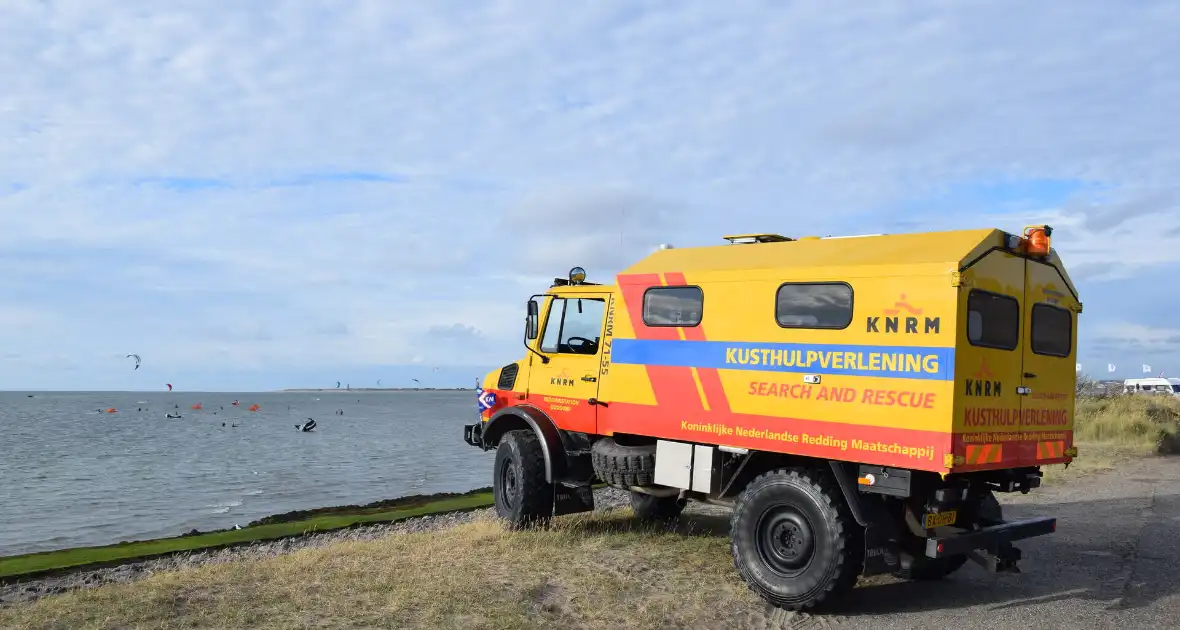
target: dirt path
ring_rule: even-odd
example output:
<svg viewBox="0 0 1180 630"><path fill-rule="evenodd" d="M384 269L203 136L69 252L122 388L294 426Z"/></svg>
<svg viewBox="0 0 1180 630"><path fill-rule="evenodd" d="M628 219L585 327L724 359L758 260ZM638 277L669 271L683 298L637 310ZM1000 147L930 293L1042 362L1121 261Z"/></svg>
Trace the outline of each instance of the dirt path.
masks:
<svg viewBox="0 0 1180 630"><path fill-rule="evenodd" d="M1045 515L1058 517L1057 533L1017 544L1025 553L1021 574L990 575L973 563L940 583L908 583L886 578L862 582L842 607L842 615L793 615L764 610L750 615L748 627L787 628L957 629L985 628L992 629L1115 628L1121 629L1180 628L1180 456L1131 461L1114 471L1096 474L1003 500L1006 518Z"/></svg>

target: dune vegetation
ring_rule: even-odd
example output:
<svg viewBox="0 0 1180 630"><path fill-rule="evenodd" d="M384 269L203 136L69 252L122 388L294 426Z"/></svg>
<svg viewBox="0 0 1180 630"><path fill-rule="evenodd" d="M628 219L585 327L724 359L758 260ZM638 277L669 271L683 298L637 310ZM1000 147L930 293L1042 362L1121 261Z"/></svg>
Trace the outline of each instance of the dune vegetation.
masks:
<svg viewBox="0 0 1180 630"><path fill-rule="evenodd" d="M1078 456L1068 469L1058 465L1044 467L1046 481L1055 482L1075 475L1114 467L1118 461L1129 458L1160 454L1180 453L1180 399L1171 396L1113 394L1109 395L1079 395L1076 400L1074 434L1074 442L1079 450Z"/></svg>

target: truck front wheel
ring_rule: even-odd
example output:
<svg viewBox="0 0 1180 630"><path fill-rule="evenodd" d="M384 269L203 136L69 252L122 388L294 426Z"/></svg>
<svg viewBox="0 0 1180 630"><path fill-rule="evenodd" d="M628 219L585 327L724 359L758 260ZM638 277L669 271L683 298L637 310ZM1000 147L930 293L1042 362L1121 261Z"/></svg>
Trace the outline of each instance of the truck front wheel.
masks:
<svg viewBox="0 0 1180 630"><path fill-rule="evenodd" d="M752 481L739 496L731 518L731 546L736 569L747 584L766 601L779 608L794 610L812 608L832 595L839 595L854 587L863 559L863 544L859 530L838 488L830 479L816 471L793 469L777 469L763 474Z"/></svg>
<svg viewBox="0 0 1180 630"><path fill-rule="evenodd" d="M517 430L506 433L500 441L495 460L493 485L495 508L498 516L507 521L512 528L520 528L545 522L551 517L554 503L553 486L546 481L544 455L538 437L530 430Z"/></svg>

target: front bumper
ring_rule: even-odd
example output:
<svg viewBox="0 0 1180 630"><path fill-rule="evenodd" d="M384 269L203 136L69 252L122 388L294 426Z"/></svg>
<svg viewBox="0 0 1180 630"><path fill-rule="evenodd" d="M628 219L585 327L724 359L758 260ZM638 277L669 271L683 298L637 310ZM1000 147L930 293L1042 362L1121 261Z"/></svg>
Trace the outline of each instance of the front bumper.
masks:
<svg viewBox="0 0 1180 630"><path fill-rule="evenodd" d="M464 427L464 441L469 445L481 448L484 448L482 437L484 422L466 425Z"/></svg>
<svg viewBox="0 0 1180 630"><path fill-rule="evenodd" d="M926 541L925 555L930 558L936 558L960 555L979 550L986 550L994 554L1008 548L1013 541L1054 533L1056 528L1056 519L1052 517L1042 517L1024 520L1008 522L981 528L977 530L945 537L929 537Z"/></svg>

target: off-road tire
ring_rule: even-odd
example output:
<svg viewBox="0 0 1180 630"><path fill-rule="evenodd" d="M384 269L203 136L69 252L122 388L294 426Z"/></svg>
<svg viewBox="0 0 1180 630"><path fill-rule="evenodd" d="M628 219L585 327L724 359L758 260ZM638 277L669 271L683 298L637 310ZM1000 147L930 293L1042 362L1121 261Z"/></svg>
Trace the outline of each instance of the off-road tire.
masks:
<svg viewBox="0 0 1180 630"><path fill-rule="evenodd" d="M677 497L659 497L632 491L630 497L632 509L636 518L642 521L658 522L674 520L679 517L685 507L677 501Z"/></svg>
<svg viewBox="0 0 1180 630"><path fill-rule="evenodd" d="M894 574L898 577L907 580L918 581L935 581L940 580L950 575L964 566L968 559L966 554L937 558L930 558L926 556L915 556L909 566L901 569ZM1002 521L1002 508L992 492L988 491L980 497L980 503L975 511L976 519L982 518L992 522ZM984 526L989 523L974 523L974 527Z"/></svg>
<svg viewBox="0 0 1180 630"><path fill-rule="evenodd" d="M613 438L602 438L594 443L591 450L593 468L597 477L603 482L616 487L627 488L631 486L646 486L654 484L655 456L656 448L654 444L630 446L618 444Z"/></svg>
<svg viewBox="0 0 1180 630"><path fill-rule="evenodd" d="M544 454L538 437L532 430L514 430L503 435L498 446L494 466L493 489L496 514L508 523L511 528L517 529L546 523L553 514L554 494L552 485L546 481Z"/></svg>
<svg viewBox="0 0 1180 630"><path fill-rule="evenodd" d="M855 521L834 479L820 471L801 469L777 469L762 474L749 483L739 496L731 517L731 549L736 570L751 589L773 606L792 611L812 609L853 589L861 569L864 552L863 531Z"/></svg>

